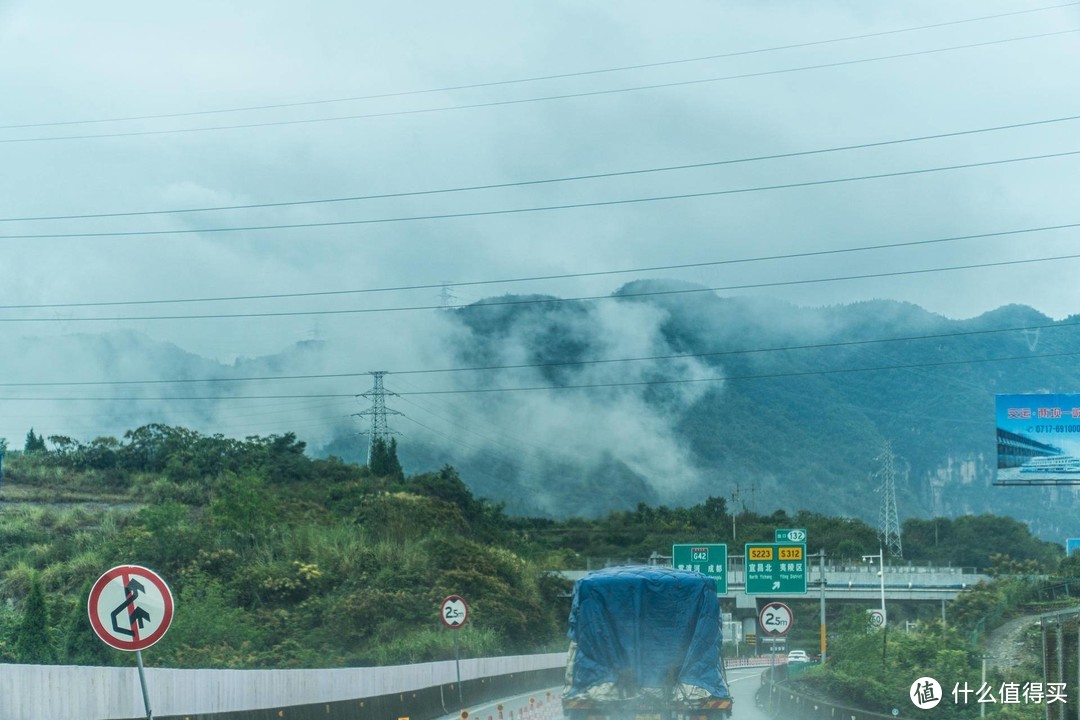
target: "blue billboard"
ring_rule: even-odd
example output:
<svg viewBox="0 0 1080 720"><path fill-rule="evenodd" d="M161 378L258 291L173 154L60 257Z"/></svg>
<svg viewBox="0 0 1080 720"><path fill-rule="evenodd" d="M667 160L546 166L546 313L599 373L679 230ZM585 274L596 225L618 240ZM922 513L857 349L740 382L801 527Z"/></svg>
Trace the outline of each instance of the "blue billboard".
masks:
<svg viewBox="0 0 1080 720"><path fill-rule="evenodd" d="M1080 551L1080 538L1067 538L1066 543L1066 555L1071 556L1078 551Z"/></svg>
<svg viewBox="0 0 1080 720"><path fill-rule="evenodd" d="M998 394L996 398L997 452L997 465L996 484L1080 484L1080 394Z"/></svg>

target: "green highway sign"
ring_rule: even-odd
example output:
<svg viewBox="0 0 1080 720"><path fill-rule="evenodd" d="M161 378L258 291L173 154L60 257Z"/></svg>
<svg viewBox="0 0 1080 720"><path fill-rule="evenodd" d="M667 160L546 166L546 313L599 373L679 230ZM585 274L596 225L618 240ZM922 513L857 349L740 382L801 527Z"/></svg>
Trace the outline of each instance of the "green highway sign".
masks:
<svg viewBox="0 0 1080 720"><path fill-rule="evenodd" d="M727 544L701 544L676 544L672 546L672 564L674 568L699 572L716 579L718 594L727 594Z"/></svg>
<svg viewBox="0 0 1080 720"><path fill-rule="evenodd" d="M807 533L805 529L799 529L775 529L775 543L807 543Z"/></svg>
<svg viewBox="0 0 1080 720"><path fill-rule="evenodd" d="M785 542L772 544L755 543L745 544L745 593L749 595L766 595L805 594L807 586L806 544Z"/></svg>

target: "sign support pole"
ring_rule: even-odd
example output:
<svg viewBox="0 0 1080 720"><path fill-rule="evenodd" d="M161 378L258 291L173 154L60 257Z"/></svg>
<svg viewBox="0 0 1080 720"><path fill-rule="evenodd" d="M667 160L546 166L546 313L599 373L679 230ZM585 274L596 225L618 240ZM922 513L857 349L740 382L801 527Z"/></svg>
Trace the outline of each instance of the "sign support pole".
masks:
<svg viewBox="0 0 1080 720"><path fill-rule="evenodd" d="M459 704L463 705L463 692L461 684L461 680L459 658L459 647L457 630L453 631L454 645L455 663L459 700Z"/></svg>
<svg viewBox="0 0 1080 720"><path fill-rule="evenodd" d="M825 573L825 559L826 555L824 547L819 552L819 556L820 562L819 567L820 571L819 586L820 590L819 594L820 616L820 647L821 663L825 665L827 658L826 621L825 586L826 586Z"/></svg>
<svg viewBox="0 0 1080 720"><path fill-rule="evenodd" d="M464 704L460 670L459 642L457 631L466 623L468 616L468 606L464 599L456 595L450 595L443 600L440 607L440 614L442 622L453 632L455 665L459 700L459 704Z"/></svg>
<svg viewBox="0 0 1080 720"><path fill-rule="evenodd" d="M136 655L137 665L146 716L147 720L152 720L152 712L148 694L142 657L141 650L137 650Z"/></svg>

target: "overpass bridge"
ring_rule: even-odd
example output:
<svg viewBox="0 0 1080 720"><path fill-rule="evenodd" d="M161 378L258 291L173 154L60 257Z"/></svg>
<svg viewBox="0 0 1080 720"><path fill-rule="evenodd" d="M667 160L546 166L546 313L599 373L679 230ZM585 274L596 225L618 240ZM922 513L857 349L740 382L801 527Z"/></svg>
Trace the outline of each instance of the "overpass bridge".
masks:
<svg viewBox="0 0 1080 720"><path fill-rule="evenodd" d="M989 578L971 568L921 566L911 565L886 565L883 579L879 574L876 565L828 563L824 566L825 596L827 602L846 601L876 604L880 602L883 580L886 601L925 602L939 603L955 599L958 594ZM736 610L755 610L764 602L788 599L815 599L820 597L822 572L816 562L808 568L806 595L746 595L745 590L745 574L742 556L728 556L728 591L725 597L734 599ZM575 580L587 574L588 570L564 570L558 574L570 580ZM652 563L669 567L670 563Z"/></svg>
<svg viewBox="0 0 1080 720"><path fill-rule="evenodd" d="M883 584L886 609L891 602L928 602L939 604L944 619L946 603L989 577L975 572L973 568L961 568L906 565L885 565L884 577L878 573L877 565L831 563L823 567L815 563L809 567L806 594L748 595L745 591L745 573L742 556L728 556L727 593L720 597L725 609L725 637L740 639L757 634L758 614L769 601L819 601L822 594L822 574L824 578L824 595L826 603L846 602L872 608L880 607ZM590 571L586 570L564 570L559 575L575 581ZM670 563L654 562L650 564L669 567Z"/></svg>

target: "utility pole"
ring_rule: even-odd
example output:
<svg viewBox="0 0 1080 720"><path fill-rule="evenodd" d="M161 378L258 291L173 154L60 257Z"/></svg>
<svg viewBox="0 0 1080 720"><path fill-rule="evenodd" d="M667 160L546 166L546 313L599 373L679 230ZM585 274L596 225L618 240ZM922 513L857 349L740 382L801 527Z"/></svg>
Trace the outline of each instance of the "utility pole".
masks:
<svg viewBox="0 0 1080 720"><path fill-rule="evenodd" d="M732 521L732 543L736 543L736 506L739 496L739 485L736 481L735 487L732 491L731 495L732 501L731 509Z"/></svg>
<svg viewBox="0 0 1080 720"><path fill-rule="evenodd" d="M807 560L815 557L819 559L819 615L820 651L821 663L824 664L827 660L826 621L826 614L825 591L826 587L825 564L826 553L823 547L818 553L806 555Z"/></svg>
<svg viewBox="0 0 1080 720"><path fill-rule="evenodd" d="M396 395L394 393L386 391L384 385L384 377L388 371L374 371L369 373L374 378L373 389L359 396L371 400L371 406L366 410L355 414L359 416L370 416L368 462L369 466L372 459L372 451L377 441L389 442L391 436L397 433L390 431L387 420L387 415L401 415L402 413L386 408L386 397Z"/></svg>

